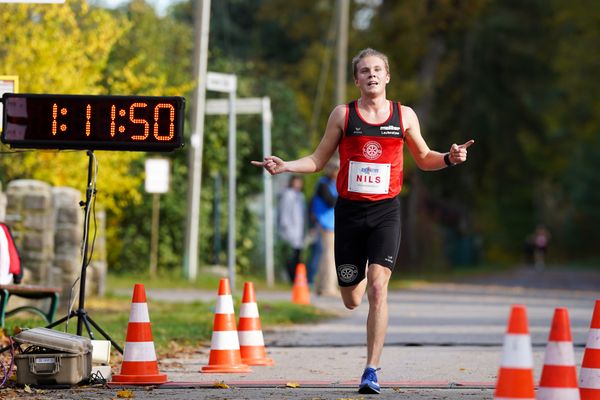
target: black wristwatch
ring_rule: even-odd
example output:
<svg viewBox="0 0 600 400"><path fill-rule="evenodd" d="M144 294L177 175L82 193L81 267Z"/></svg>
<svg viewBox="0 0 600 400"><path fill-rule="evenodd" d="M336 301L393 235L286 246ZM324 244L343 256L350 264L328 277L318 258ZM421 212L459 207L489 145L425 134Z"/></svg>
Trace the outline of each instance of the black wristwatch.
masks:
<svg viewBox="0 0 600 400"><path fill-rule="evenodd" d="M449 153L446 153L443 158L445 163L448 167L454 166L456 164L451 163L450 158L450 157Z"/></svg>

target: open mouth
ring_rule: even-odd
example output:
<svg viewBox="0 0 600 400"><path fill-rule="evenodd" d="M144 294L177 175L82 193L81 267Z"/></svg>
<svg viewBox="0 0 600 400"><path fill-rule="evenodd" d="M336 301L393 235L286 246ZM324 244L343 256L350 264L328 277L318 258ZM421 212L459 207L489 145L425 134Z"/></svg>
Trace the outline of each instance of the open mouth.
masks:
<svg viewBox="0 0 600 400"><path fill-rule="evenodd" d="M369 81L367 85L370 87L375 86L379 85L378 84L378 82L374 81Z"/></svg>

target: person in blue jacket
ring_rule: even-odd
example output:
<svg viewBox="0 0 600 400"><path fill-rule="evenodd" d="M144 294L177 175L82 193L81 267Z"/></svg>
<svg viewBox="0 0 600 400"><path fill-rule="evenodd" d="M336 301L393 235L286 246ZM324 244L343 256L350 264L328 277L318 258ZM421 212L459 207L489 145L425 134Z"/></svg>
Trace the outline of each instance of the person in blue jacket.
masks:
<svg viewBox="0 0 600 400"><path fill-rule="evenodd" d="M339 162L335 160L328 163L324 169L325 175L318 180L313 201L311 202L312 212L318 229L321 252L319 259L315 280L315 290L318 295L329 296L338 296L339 292L335 262L334 247L334 208L337 200L338 194L336 187L336 180L339 169Z"/></svg>

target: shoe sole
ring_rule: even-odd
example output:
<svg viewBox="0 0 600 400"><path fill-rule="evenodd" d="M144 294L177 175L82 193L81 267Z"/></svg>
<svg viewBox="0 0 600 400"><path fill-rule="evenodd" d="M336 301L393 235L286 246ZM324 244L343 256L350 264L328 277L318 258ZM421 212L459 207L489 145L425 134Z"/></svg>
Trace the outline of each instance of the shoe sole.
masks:
<svg viewBox="0 0 600 400"><path fill-rule="evenodd" d="M360 387L359 388L358 393L361 394L380 394L380 389L378 390L374 389L371 387L367 385Z"/></svg>

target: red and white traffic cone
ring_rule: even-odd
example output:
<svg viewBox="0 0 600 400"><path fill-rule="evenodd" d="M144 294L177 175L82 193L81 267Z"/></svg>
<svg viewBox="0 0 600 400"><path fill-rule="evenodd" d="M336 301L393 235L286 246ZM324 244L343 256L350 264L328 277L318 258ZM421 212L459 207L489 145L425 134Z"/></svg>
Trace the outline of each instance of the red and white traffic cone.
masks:
<svg viewBox="0 0 600 400"><path fill-rule="evenodd" d="M264 341L254 287L252 282L245 282L240 312L240 317L238 325L238 333L242 362L248 365L259 365L268 366L274 364L273 360L267 357L265 348Z"/></svg>
<svg viewBox="0 0 600 400"><path fill-rule="evenodd" d="M112 377L112 382L122 384L160 384L167 381L167 375L159 373L148 310L144 286L141 284L136 284L134 288L126 339L123 356L123 362L121 368L121 373Z"/></svg>
<svg viewBox="0 0 600 400"><path fill-rule="evenodd" d="M305 264L299 262L296 267L294 280L292 290L292 302L296 304L301 304L306 305L310 304L310 289L309 289Z"/></svg>
<svg viewBox="0 0 600 400"><path fill-rule="evenodd" d="M242 362L241 357L232 296L228 279L224 278L220 280L217 300L216 304L210 353L208 365L202 367L201 372L208 373L244 373L251 372L250 368Z"/></svg>
<svg viewBox="0 0 600 400"><path fill-rule="evenodd" d="M577 380L573 346L570 326L568 312L567 308L556 308L554 314L545 354L544 363L536 399L541 400L580 400L579 390L577 386Z"/></svg>
<svg viewBox="0 0 600 400"><path fill-rule="evenodd" d="M587 342L580 372L580 392L581 400L600 400L600 299L596 301Z"/></svg>
<svg viewBox="0 0 600 400"><path fill-rule="evenodd" d="M529 400L535 400L534 388L533 361L531 342L529 332L525 306L521 305L514 305L511 310L503 346L503 354L499 371L494 398L496 400L506 400L510 399Z"/></svg>

